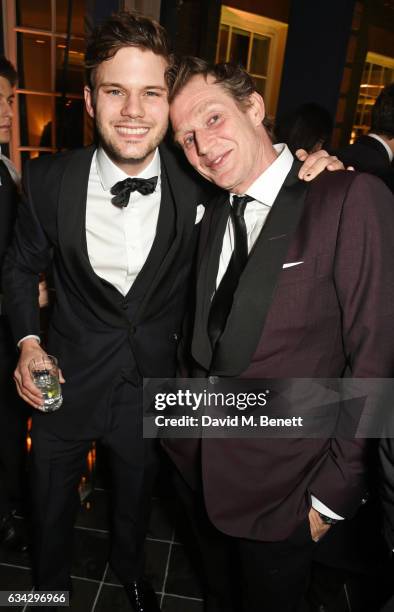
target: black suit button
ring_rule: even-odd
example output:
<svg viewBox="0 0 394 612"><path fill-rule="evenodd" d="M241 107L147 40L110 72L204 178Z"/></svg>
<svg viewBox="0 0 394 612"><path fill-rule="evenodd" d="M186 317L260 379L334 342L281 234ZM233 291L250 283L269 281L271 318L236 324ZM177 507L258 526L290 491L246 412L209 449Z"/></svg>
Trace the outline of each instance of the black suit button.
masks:
<svg viewBox="0 0 394 612"><path fill-rule="evenodd" d="M211 384L213 384L213 385L218 383L219 381L219 377L217 376L209 376L209 378L208 379Z"/></svg>
<svg viewBox="0 0 394 612"><path fill-rule="evenodd" d="M137 330L136 326L131 326L130 329L130 333L131 335L135 335L135 334Z"/></svg>
<svg viewBox="0 0 394 612"><path fill-rule="evenodd" d="M126 302L125 301L122 305L122 307L124 310L128 310L128 303Z"/></svg>
<svg viewBox="0 0 394 612"><path fill-rule="evenodd" d="M174 333L169 337L172 339L176 342L178 342L180 339L180 335L178 333Z"/></svg>

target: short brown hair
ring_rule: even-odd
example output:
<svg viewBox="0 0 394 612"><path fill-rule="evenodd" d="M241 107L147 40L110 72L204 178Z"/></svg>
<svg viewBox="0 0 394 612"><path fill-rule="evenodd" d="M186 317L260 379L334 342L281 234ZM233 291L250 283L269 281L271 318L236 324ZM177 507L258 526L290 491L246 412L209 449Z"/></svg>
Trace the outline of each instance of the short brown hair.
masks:
<svg viewBox="0 0 394 612"><path fill-rule="evenodd" d="M165 30L158 22L134 12L122 11L111 16L93 30L88 39L85 57L86 80L89 87L94 90L94 78L97 67L103 62L112 58L119 49L126 47L138 47L149 50L158 55L163 56L169 63L171 55L169 39Z"/></svg>
<svg viewBox="0 0 394 612"><path fill-rule="evenodd" d="M12 87L16 86L18 76L16 71L14 67L10 61L4 56L0 55L0 77L7 79Z"/></svg>
<svg viewBox="0 0 394 612"><path fill-rule="evenodd" d="M239 106L244 108L249 105L249 98L256 90L254 82L250 76L241 66L228 63L224 63L212 64L198 57L186 56L175 61L166 71L166 78L169 91L169 98L170 103L186 84L195 76L202 75L205 79L209 76L213 76L215 82L223 87L233 98L237 102Z"/></svg>

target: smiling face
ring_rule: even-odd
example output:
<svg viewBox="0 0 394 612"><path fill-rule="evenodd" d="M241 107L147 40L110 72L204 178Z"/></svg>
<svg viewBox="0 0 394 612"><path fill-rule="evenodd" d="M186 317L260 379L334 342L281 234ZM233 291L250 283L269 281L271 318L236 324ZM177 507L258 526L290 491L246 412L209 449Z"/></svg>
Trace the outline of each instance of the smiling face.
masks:
<svg viewBox="0 0 394 612"><path fill-rule="evenodd" d="M242 109L227 91L210 76L196 75L178 93L171 105L170 116L176 140L182 148L189 162L199 173L222 188L235 193L242 194L266 168L273 160L272 146L262 125L264 114L264 104L260 95L255 92L248 98L249 105Z"/></svg>
<svg viewBox="0 0 394 612"><path fill-rule="evenodd" d="M87 86L85 90L85 100L87 111L95 120L102 146L113 161L126 172L132 176L142 171L152 160L156 148L163 139L167 131L169 106L167 96L167 90L164 75L167 64L165 59L149 50L142 49L138 47L123 47L110 59L102 62L96 69L94 82L95 88L93 93Z"/></svg>
<svg viewBox="0 0 394 612"><path fill-rule="evenodd" d="M0 76L0 145L8 143L11 137L11 130L13 113L12 106L14 99L14 91L8 79Z"/></svg>

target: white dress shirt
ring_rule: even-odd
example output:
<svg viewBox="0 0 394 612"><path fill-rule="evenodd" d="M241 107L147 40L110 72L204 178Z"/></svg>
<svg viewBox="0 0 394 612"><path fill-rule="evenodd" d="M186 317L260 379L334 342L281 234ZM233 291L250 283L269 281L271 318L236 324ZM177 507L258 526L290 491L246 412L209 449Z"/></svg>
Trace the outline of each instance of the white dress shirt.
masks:
<svg viewBox="0 0 394 612"><path fill-rule="evenodd" d="M278 155L274 162L257 178L247 190L246 194L253 198L253 201L247 204L244 215L247 233L248 245L248 254L251 251L263 227L269 212L293 163L293 157L288 147L284 144L273 145ZM231 218L229 218L223 240L222 249L220 257L217 278L217 286L219 285L228 266L234 247L234 239L233 228ZM230 199L231 205L234 194L230 193Z"/></svg>
<svg viewBox="0 0 394 612"><path fill-rule="evenodd" d="M253 182L244 195L248 195L254 199L247 204L244 215L247 233L248 245L248 254L251 251L263 227L269 212L290 170L294 159L290 151L286 145L282 143L273 146L279 155L272 164ZM223 240L222 249L220 257L216 285L218 287L228 266L234 247L234 236L231 218L229 218ZM334 512L314 496L311 495L312 506L317 511L333 519L344 520L341 516ZM230 193L230 199L231 205L234 194Z"/></svg>
<svg viewBox="0 0 394 612"><path fill-rule="evenodd" d="M158 181L154 193L144 196L137 191L131 192L128 206L119 208L112 204L111 200L113 196L110 191L114 184L130 177L110 159L103 149L99 148L93 155L90 171L88 185L86 213L86 235L89 260L96 274L110 283L125 296L130 289L147 258L152 246L156 233L161 198L160 157L157 148L152 162L135 178L150 178L158 175Z"/></svg>

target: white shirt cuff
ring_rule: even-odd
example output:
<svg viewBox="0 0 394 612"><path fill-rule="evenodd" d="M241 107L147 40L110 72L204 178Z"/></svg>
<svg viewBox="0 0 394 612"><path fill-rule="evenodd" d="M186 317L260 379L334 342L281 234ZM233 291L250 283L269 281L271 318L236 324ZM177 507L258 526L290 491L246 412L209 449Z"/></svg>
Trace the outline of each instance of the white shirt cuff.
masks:
<svg viewBox="0 0 394 612"><path fill-rule="evenodd" d="M325 516L337 520L346 520L341 516L337 514L330 509L313 495L311 495L311 497L312 507L318 512L319 512Z"/></svg>
<svg viewBox="0 0 394 612"><path fill-rule="evenodd" d="M33 338L37 340L40 345L41 342L40 337L36 335L34 335L30 334L32 335L27 335L20 339L17 344L17 346L20 350L20 346L23 341L30 338Z"/></svg>

